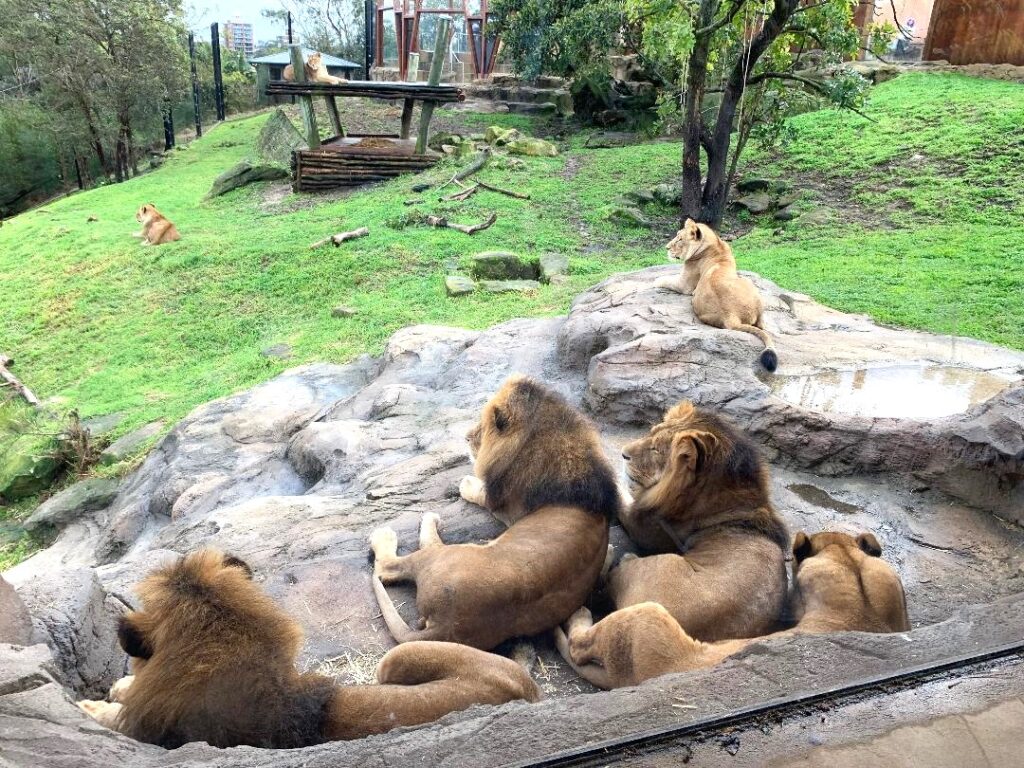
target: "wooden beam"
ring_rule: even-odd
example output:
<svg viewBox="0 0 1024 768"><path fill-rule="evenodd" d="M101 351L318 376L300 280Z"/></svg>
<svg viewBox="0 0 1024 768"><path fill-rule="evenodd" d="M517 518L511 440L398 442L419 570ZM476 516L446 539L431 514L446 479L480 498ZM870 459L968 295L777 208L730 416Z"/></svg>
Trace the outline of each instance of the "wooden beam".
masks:
<svg viewBox="0 0 1024 768"><path fill-rule="evenodd" d="M318 148L321 144L314 111L312 97L308 95L300 95L299 99L302 107L303 119L307 142L310 148ZM300 45L289 45L294 81L298 83L306 83L305 65Z"/></svg>
<svg viewBox="0 0 1024 768"><path fill-rule="evenodd" d="M325 95L324 100L335 137L341 138L345 138L345 130L340 120L340 116L335 97L331 95Z"/></svg>
<svg viewBox="0 0 1024 768"><path fill-rule="evenodd" d="M451 28L451 20L445 16L438 20L437 33L435 39L434 50L427 85L436 87L440 82L444 60ZM426 150L429 127L436 104L432 101L424 101L422 104L419 131L415 150L416 154L424 154Z"/></svg>
<svg viewBox="0 0 1024 768"><path fill-rule="evenodd" d="M400 139L408 139L411 131L411 125L415 100L411 98L404 99L401 121Z"/></svg>
<svg viewBox="0 0 1024 768"><path fill-rule="evenodd" d="M8 367L13 365L14 360L0 352L0 378L4 382L3 386L10 386L28 402L31 406L39 406L40 402L37 397L8 370Z"/></svg>

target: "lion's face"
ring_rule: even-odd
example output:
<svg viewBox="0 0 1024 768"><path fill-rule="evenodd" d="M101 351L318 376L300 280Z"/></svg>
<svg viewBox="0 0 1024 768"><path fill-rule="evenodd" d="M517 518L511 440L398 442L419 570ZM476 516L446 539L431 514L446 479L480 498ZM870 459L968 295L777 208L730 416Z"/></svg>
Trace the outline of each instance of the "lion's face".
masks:
<svg viewBox="0 0 1024 768"><path fill-rule="evenodd" d="M845 617L856 620L855 625L892 631L909 630L902 583L896 571L881 558L882 548L876 537L867 531L855 537L841 532L822 532L810 535L800 532L794 538L793 547L795 580L804 606L813 605L857 615Z"/></svg>
<svg viewBox="0 0 1024 768"><path fill-rule="evenodd" d="M155 212L155 207L151 204L143 204L138 210L136 214L136 220L141 223L143 223L149 219Z"/></svg>
<svg viewBox="0 0 1024 768"><path fill-rule="evenodd" d="M311 54L307 60L307 67L314 72L319 71L322 65L322 56L320 52L316 52Z"/></svg>
<svg viewBox="0 0 1024 768"><path fill-rule="evenodd" d="M673 261L684 262L699 255L707 245L713 242L716 237L713 231L706 225L695 222L691 219L687 219L683 228L679 230L676 236L668 243L667 248L668 260Z"/></svg>
<svg viewBox="0 0 1024 768"><path fill-rule="evenodd" d="M670 485L674 488L684 489L692 485L695 479L703 469L710 452L716 448L719 438L700 426L698 413L690 401L684 401L667 412L664 421L652 428L647 436L627 444L622 451L627 476L634 496L653 489L660 485Z"/></svg>

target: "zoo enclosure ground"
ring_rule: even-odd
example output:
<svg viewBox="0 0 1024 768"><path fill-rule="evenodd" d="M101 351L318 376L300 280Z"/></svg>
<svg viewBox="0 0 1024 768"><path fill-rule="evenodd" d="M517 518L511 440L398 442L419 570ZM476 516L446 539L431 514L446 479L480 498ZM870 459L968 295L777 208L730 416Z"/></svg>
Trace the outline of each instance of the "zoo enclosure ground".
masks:
<svg viewBox="0 0 1024 768"><path fill-rule="evenodd" d="M77 408L82 417L123 411L119 433L160 417L172 423L200 403L270 378L286 368L313 360L343 362L362 352L379 353L390 333L407 324L428 323L482 328L512 317L561 314L580 290L615 272L664 262L663 246L675 229L675 211L648 206L652 229L624 228L604 219L610 204L626 192L677 179L680 159L678 142L651 142L611 150L584 147L588 133L519 116L442 111L433 127L479 133L493 123L559 139L564 152L557 158L528 158L520 171L496 162L479 175L486 182L530 193L529 202L483 192L462 203L440 203L436 192L411 193L412 184L449 178L460 162L343 195L296 197L283 185L256 185L211 201L203 199L214 177L247 154L265 116L229 121L174 155L157 172L55 202L6 222L0 232L0 338L25 382L57 409ZM842 310L866 312L882 322L966 335L1024 349L1024 276L1020 271L1024 218L1024 86L952 75L909 74L875 87L864 117L826 110L793 118L794 139L778 151L748 153L745 172L790 182L805 195L793 207L815 215L787 223L738 215L730 225L748 233L733 243L740 265ZM443 276L472 253L496 248L532 255L554 250L570 255L570 280L526 296L477 294L452 300L444 295ZM143 202L155 202L182 230L182 241L146 250L131 237L134 210ZM410 224L411 212L439 212L470 224L496 211L497 224L473 236ZM309 250L309 244L336 231L369 226L371 235L336 248ZM369 107L349 127L374 130L397 119L398 109ZM260 351L275 344L289 345L287 359L264 356ZM34 505L0 508L0 518L22 517ZM333 318L330 309L341 303L358 310L352 318ZM27 553L0 553L0 566Z"/></svg>

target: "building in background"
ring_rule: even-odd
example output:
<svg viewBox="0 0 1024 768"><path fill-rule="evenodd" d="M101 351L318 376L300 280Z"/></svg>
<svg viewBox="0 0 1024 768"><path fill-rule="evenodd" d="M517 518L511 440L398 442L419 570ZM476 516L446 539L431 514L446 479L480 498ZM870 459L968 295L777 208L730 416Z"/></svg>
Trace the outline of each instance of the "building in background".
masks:
<svg viewBox="0 0 1024 768"><path fill-rule="evenodd" d="M248 57L253 56L255 48L253 25L242 21L237 17L225 23L224 28L225 44L228 49L241 52Z"/></svg>

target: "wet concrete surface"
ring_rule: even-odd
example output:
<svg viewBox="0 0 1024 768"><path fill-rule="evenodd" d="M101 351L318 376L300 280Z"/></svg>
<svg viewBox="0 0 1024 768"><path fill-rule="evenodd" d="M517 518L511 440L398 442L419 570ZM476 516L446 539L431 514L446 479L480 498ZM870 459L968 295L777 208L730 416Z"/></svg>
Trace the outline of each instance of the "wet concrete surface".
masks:
<svg viewBox="0 0 1024 768"><path fill-rule="evenodd" d="M1002 371L989 371L951 366L950 365L894 365L844 370L822 370L808 374L789 375L785 374L765 375L762 379L776 396L789 403L815 411L874 417L889 417L918 419L942 417L962 413L1000 393L1020 377Z"/></svg>

